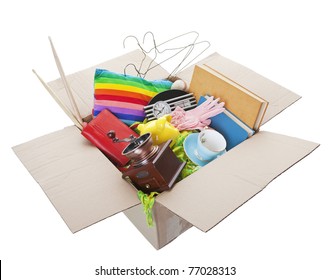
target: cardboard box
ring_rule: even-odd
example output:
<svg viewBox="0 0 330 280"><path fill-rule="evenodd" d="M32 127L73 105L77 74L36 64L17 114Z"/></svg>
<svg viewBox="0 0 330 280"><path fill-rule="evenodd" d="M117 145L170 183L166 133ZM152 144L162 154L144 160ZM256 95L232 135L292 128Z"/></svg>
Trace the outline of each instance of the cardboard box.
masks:
<svg viewBox="0 0 330 280"><path fill-rule="evenodd" d="M157 197L153 212L155 226L150 228L146 224L144 214L134 188L121 178L121 174L101 152L80 135L80 130L75 126L71 126L12 148L29 172L40 185L71 231L76 232L117 213L124 211L125 214L155 248L160 249L189 228L194 226L205 232L212 228L243 204L266 187L271 181L317 148L319 144L296 138L260 130L256 134L227 153L180 182L170 191L164 192ZM269 105L262 123L268 121L301 97L265 78L245 67L215 53L196 64L207 63L227 77L268 101ZM93 81L95 68L103 68L122 73L124 68L128 63L138 63L143 55L138 51L134 51L122 56L82 71L66 76L78 103L79 109L83 117L90 115L93 104ZM60 78L47 84L70 108L70 103ZM158 67L148 73L147 79L165 78L169 75L164 69ZM189 82L193 71L193 66L179 73L179 77Z"/></svg>

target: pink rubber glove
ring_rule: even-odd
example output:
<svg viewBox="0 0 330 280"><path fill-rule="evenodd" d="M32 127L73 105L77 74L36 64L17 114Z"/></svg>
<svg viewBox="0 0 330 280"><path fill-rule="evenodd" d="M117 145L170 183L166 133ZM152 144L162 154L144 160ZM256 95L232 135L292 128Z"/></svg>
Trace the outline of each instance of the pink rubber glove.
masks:
<svg viewBox="0 0 330 280"><path fill-rule="evenodd" d="M212 95L211 97L206 97L206 101L197 107L193 109L188 111L184 111L181 107L177 106L171 114L172 118L171 120L171 124L181 131L184 130L205 129L205 126L209 126L211 122L210 118L221 113L225 110L224 106L224 102L219 103L219 98L215 99Z"/></svg>

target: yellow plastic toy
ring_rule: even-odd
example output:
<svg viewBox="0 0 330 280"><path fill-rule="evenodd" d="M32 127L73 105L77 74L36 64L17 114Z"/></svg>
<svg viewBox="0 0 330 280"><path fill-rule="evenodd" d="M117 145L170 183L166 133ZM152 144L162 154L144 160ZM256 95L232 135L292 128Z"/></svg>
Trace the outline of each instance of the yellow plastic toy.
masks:
<svg viewBox="0 0 330 280"><path fill-rule="evenodd" d="M170 139L173 140L171 144L171 146L174 142L174 141L180 134L179 130L173 126L170 122L171 120L171 116L169 115L165 115L156 120L150 121L148 123L144 124L139 124L137 128L139 130L140 134L141 135L149 132L151 135L154 145L158 145Z"/></svg>

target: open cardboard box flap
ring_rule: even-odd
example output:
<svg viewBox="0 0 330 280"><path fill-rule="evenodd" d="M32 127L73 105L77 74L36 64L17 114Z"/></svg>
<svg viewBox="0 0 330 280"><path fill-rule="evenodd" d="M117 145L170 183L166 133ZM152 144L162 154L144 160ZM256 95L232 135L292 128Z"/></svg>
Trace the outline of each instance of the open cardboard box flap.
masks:
<svg viewBox="0 0 330 280"><path fill-rule="evenodd" d="M171 191L162 193L156 200L167 208L203 231L207 231L213 227L232 212L264 188L270 182L279 175L315 149L318 144L303 140L273 133L260 131L254 136L248 139L224 155L208 164L207 168L203 167L197 172L191 175L184 180L179 182Z"/></svg>
<svg viewBox="0 0 330 280"><path fill-rule="evenodd" d="M205 64L223 75L267 101L269 102L268 107L262 122L264 124L276 115L302 97L299 95L262 76L248 68L216 53L213 54L197 63L197 65ZM191 81L193 69L195 65L194 65L178 74L178 76L189 83Z"/></svg>
<svg viewBox="0 0 330 280"><path fill-rule="evenodd" d="M122 179L121 174L113 164L95 147L84 138L77 127L73 126L38 138L17 146L13 150L26 168L40 185L71 231L76 232L99 221L136 205L140 203L135 190ZM78 72L67 76L68 81L80 111L83 117L90 115L93 107L94 75L96 67L122 73L129 63L139 64L143 58L142 53L137 50L127 54ZM49 87L59 96L66 106L70 108L71 104L61 78L48 83ZM157 66L157 71L150 72L148 79L159 79L166 78L169 74L162 68ZM127 67L127 74L135 74L131 68ZM147 57L146 63L152 61Z"/></svg>
<svg viewBox="0 0 330 280"><path fill-rule="evenodd" d="M138 204L136 191L121 178L121 174L107 159L101 152L80 135L80 129L72 126L12 148L22 162L42 188L70 229L75 232L101 220ZM266 132L259 132L252 137L176 185L171 191L162 193L157 197L157 201L192 224L204 231L208 230L261 190L271 181L318 146L318 144L298 139ZM198 63L205 63L268 101L269 105L264 121L268 120L299 99L299 96L250 70L215 53ZM137 50L82 71L66 76L83 117L90 115L93 104L93 88L94 72L96 68L102 68L121 73L130 62L139 65L143 57L141 52ZM47 84L70 108L70 103L60 78ZM168 72L158 66L147 74L147 79L159 79L168 77ZM181 72L178 76L189 82L193 72L193 66ZM147 66L151 59L147 57L145 62ZM127 68L127 74L132 69Z"/></svg>
<svg viewBox="0 0 330 280"><path fill-rule="evenodd" d="M100 151L90 144L82 137L78 128L73 125L64 129L41 137L20 145L13 148L15 152L27 169L42 188L49 199L57 210L72 232L78 231L105 218L138 204L139 202L134 189L127 186L127 184L121 177L121 173Z"/></svg>

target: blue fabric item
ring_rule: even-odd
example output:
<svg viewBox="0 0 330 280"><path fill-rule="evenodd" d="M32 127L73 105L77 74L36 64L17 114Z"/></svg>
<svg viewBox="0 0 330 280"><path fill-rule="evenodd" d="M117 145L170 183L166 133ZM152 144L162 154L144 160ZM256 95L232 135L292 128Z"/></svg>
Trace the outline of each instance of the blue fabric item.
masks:
<svg viewBox="0 0 330 280"><path fill-rule="evenodd" d="M216 130L223 135L223 136L226 140L227 144L226 150L228 151L242 142L248 138L248 132L239 125L224 113L221 113L211 118L211 122L210 127ZM199 100L198 104L201 104L206 101L205 97L201 96Z"/></svg>

